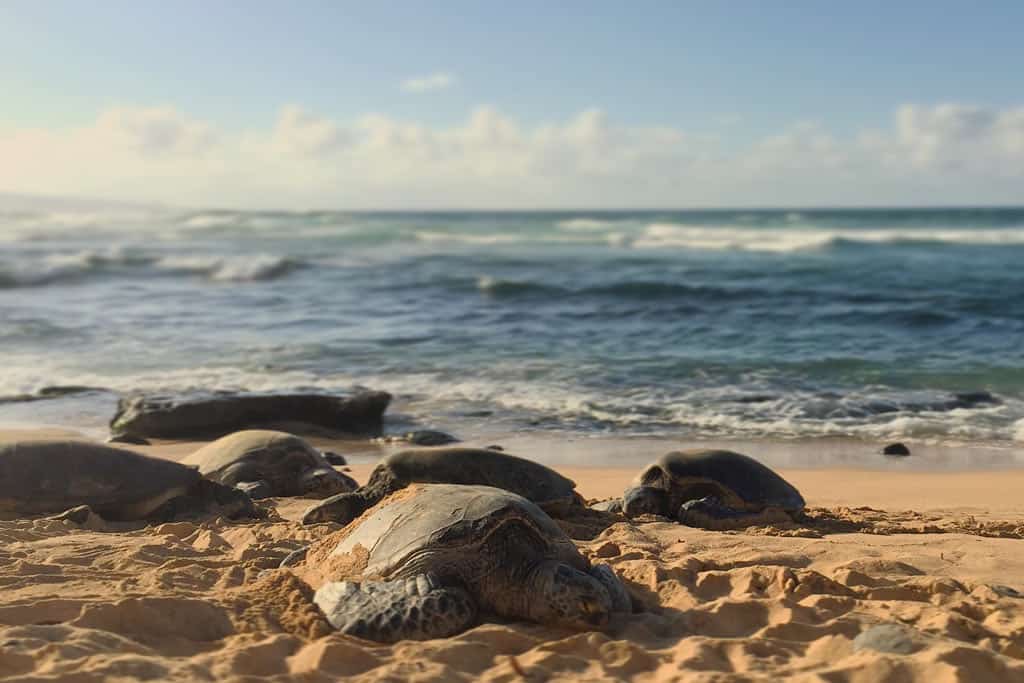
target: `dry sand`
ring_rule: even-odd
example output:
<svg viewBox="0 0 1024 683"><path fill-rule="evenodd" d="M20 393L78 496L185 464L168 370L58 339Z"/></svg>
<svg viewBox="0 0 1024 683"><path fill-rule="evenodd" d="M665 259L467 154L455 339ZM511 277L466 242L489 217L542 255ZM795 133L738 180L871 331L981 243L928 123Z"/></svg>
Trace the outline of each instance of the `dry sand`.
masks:
<svg viewBox="0 0 1024 683"><path fill-rule="evenodd" d="M614 623L605 633L571 633L529 624L484 624L451 639L381 646L331 633L310 604L308 590L286 570L272 570L286 553L338 529L336 525L304 527L295 521L310 501L277 499L270 521L178 523L142 528L93 520L83 527L47 519L0 521L0 679L24 681L233 680L452 680L456 681L639 680L737 681L789 679L807 681L1024 681L1024 596L1024 512L1024 471L927 473L844 470L783 470L809 501L810 524L712 533L661 521L575 524L580 550L615 567L644 611ZM559 467L592 499L620 493L637 468ZM858 635L876 625L896 625L886 642L905 653L884 653L854 644ZM195 446L188 444L141 449L165 457L180 458ZM357 464L351 474L364 481L371 465Z"/></svg>

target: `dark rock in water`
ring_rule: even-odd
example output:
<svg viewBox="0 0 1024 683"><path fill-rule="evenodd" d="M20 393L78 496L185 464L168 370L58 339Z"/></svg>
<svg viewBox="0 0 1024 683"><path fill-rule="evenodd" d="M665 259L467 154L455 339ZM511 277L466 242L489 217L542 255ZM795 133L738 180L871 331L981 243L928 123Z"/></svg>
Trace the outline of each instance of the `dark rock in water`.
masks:
<svg viewBox="0 0 1024 683"><path fill-rule="evenodd" d="M853 641L853 648L856 653L865 649L890 654L912 654L923 646L914 640L912 629L899 624L883 624L871 627L861 632Z"/></svg>
<svg viewBox="0 0 1024 683"><path fill-rule="evenodd" d="M113 435L129 434L142 437L169 438L198 438L219 437L242 429L288 427L287 431L302 433L319 432L376 435L381 432L383 414L392 398L387 392L370 391L344 397L316 394L211 394L190 397L136 396L121 399L116 413L110 424Z"/></svg>
<svg viewBox="0 0 1024 683"><path fill-rule="evenodd" d="M955 408L968 408L980 405L997 405L1002 403L1002 401L989 392L984 390L980 391L955 393Z"/></svg>
<svg viewBox="0 0 1024 683"><path fill-rule="evenodd" d="M334 466L344 466L348 464L344 456L332 451L322 451L322 454L328 463Z"/></svg>
<svg viewBox="0 0 1024 683"><path fill-rule="evenodd" d="M403 439L411 444L422 446L439 446L459 442L459 439L447 433L436 430L417 430L404 435Z"/></svg>
<svg viewBox="0 0 1024 683"><path fill-rule="evenodd" d="M776 400L780 397L769 394L749 394L751 395L740 396L729 399L730 402L745 404L752 404L768 402Z"/></svg>
<svg viewBox="0 0 1024 683"><path fill-rule="evenodd" d="M107 443L121 443L137 445L151 445L151 441L133 434L125 433L126 434L113 435L106 440Z"/></svg>
<svg viewBox="0 0 1024 683"><path fill-rule="evenodd" d="M907 456L911 455L910 449L905 444L897 442L885 446L882 450L882 454L888 456Z"/></svg>

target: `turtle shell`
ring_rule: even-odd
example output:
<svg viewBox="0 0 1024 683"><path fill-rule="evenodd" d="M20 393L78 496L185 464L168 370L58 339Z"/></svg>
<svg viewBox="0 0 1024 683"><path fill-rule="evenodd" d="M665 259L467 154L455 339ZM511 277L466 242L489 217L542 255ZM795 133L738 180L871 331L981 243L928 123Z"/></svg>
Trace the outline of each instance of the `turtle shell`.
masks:
<svg viewBox="0 0 1024 683"><path fill-rule="evenodd" d="M459 448L406 449L384 458L371 476L371 484L375 476L392 478L400 486L416 483L441 483L490 486L515 493L545 508L562 505L570 505L576 501L575 483L552 469L533 461L489 449Z"/></svg>
<svg viewBox="0 0 1024 683"><path fill-rule="evenodd" d="M751 457L731 451L698 449L671 452L661 457L644 470L634 484L659 488L669 492L671 499L671 509L676 510L683 502L715 495L728 506L739 509L759 510L769 507L777 507L790 512L798 512L804 508L805 502L798 490L774 471Z"/></svg>
<svg viewBox="0 0 1024 683"><path fill-rule="evenodd" d="M209 443L182 460L183 464L196 466L205 477L219 480L216 474L242 461L251 461L253 465L276 469L290 465L285 460L294 461L291 465L297 471L330 466L321 454L300 437L284 432L268 430L243 430L223 437Z"/></svg>
<svg viewBox="0 0 1024 683"><path fill-rule="evenodd" d="M416 484L393 494L346 527L343 537L331 554L332 558L353 558L351 575L336 578L361 579L387 579L407 577L430 571L442 577L453 576L470 583L489 567L555 558L584 571L589 566L571 541L547 514L529 500L508 491L485 486L468 486L444 484ZM499 533L511 534L495 545L487 542ZM506 548L510 557L494 557L494 552L501 553ZM523 548L529 548L534 557L522 556Z"/></svg>
<svg viewBox="0 0 1024 683"><path fill-rule="evenodd" d="M0 509L29 514L59 512L78 505L88 505L103 517L130 519L143 516L162 503L191 489L202 478L197 470L171 461L149 457L126 450L86 441L64 440L38 440L0 444Z"/></svg>

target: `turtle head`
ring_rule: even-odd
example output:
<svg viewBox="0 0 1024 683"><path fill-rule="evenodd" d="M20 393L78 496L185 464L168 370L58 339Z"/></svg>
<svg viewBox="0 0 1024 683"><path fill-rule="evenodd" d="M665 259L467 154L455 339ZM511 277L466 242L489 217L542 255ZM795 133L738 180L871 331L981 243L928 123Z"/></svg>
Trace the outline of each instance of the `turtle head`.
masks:
<svg viewBox="0 0 1024 683"><path fill-rule="evenodd" d="M638 486L624 492L622 502L622 512L629 517L634 517L647 514L669 516L669 495L665 490L648 486Z"/></svg>
<svg viewBox="0 0 1024 683"><path fill-rule="evenodd" d="M527 592L532 595L528 605L529 617L540 623L550 623L576 629L589 630L603 628L609 621L613 608L612 599L607 590L597 579L564 563L553 561L540 563L530 574L527 583Z"/></svg>
<svg viewBox="0 0 1024 683"><path fill-rule="evenodd" d="M223 485L213 481L202 480L205 482L203 495L207 502L207 505L215 509L222 515L230 519L259 517L260 514L249 495L244 491L234 487Z"/></svg>
<svg viewBox="0 0 1024 683"><path fill-rule="evenodd" d="M302 474L299 479L300 495L310 497L323 498L354 490L358 485L354 480L330 466L313 468Z"/></svg>
<svg viewBox="0 0 1024 683"><path fill-rule="evenodd" d="M158 523L201 517L208 515L218 515L231 519L260 517L263 513L256 507L247 493L237 488L206 479L201 478L183 495L177 496L166 501L147 515L149 522Z"/></svg>

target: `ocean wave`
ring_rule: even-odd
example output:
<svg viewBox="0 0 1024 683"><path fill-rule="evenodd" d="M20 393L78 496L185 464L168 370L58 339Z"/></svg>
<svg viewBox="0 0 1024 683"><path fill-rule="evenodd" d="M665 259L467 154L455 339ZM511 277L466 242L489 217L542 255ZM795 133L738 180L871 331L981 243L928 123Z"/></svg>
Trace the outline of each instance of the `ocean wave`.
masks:
<svg viewBox="0 0 1024 683"><path fill-rule="evenodd" d="M612 299L652 301L657 300L685 300L697 302L710 302L734 300L763 295L761 290L752 288L720 287L648 280L628 280L593 286L572 287L534 281L506 279L483 274L476 279L475 288L480 292L492 298L513 298L542 296L552 298L573 298L586 299L594 297ZM457 288L461 288L466 280L456 278L449 281Z"/></svg>
<svg viewBox="0 0 1024 683"><path fill-rule="evenodd" d="M428 243L445 243L488 246L495 245L561 244L609 244L618 240L620 236L616 234L606 235L565 235L549 232L538 233L518 232L493 233L489 234L453 232L434 230L418 230L413 233L414 238L419 242Z"/></svg>
<svg viewBox="0 0 1024 683"><path fill-rule="evenodd" d="M49 254L39 258L28 258L0 263L0 289L8 289L83 282L93 277L114 275L136 277L175 274L199 275L215 282L239 282L271 280L285 276L307 265L305 261L291 257L263 254L226 257L218 256L158 256L133 250L115 248L108 250L85 250L63 254Z"/></svg>
<svg viewBox="0 0 1024 683"><path fill-rule="evenodd" d="M559 287L534 282L505 280L488 276L482 276L477 279L476 288L482 293L488 296L495 297L537 295L565 295L569 292Z"/></svg>
<svg viewBox="0 0 1024 683"><path fill-rule="evenodd" d="M622 226L630 223L630 221L622 220L597 219L581 217L577 218L563 220L556 223L556 227L562 230L574 232L589 232L614 229L618 229Z"/></svg>
<svg viewBox="0 0 1024 683"><path fill-rule="evenodd" d="M200 214L188 217L181 221L180 225L185 228L201 230L211 228L216 228L228 226L232 226L240 224L240 216L236 214L226 214L214 213L212 214Z"/></svg>
<svg viewBox="0 0 1024 683"><path fill-rule="evenodd" d="M211 210L177 216L169 222L187 234L216 233L237 229L247 231L257 230L273 232L279 229L284 236L293 235L295 230L302 231L306 225L313 229L335 225L348 225L350 222L348 214L328 211L323 212L311 211L245 211ZM309 234L319 234L315 231Z"/></svg>
<svg viewBox="0 0 1024 683"><path fill-rule="evenodd" d="M1024 229L1018 228L975 230L909 229L867 229L845 230L802 228L796 229L768 228L738 228L727 226L703 226L666 223L654 223L646 226L642 233L629 243L636 249L681 248L703 250L727 250L783 253L869 245L908 246L977 245L981 246L1024 245Z"/></svg>
<svg viewBox="0 0 1024 683"><path fill-rule="evenodd" d="M135 251L118 248L99 250L90 249L69 253L48 254L39 259L25 258L0 264L0 288L30 287L54 284L75 282L93 274L143 267L153 263L155 259Z"/></svg>
<svg viewBox="0 0 1024 683"><path fill-rule="evenodd" d="M209 256L173 256L165 257L156 262L156 267L166 272L195 274L204 276L211 281L222 282L246 282L271 280L286 276L292 272L307 265L304 261L290 257L264 254L229 257Z"/></svg>

